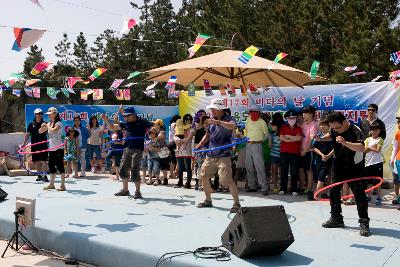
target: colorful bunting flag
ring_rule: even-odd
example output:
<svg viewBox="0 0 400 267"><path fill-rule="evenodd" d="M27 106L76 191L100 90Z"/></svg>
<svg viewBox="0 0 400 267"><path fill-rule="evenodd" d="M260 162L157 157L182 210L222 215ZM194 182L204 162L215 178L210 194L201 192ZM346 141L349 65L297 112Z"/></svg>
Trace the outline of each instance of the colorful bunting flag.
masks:
<svg viewBox="0 0 400 267"><path fill-rule="evenodd" d="M85 89L81 91L81 100L88 100L88 94L86 90L87 89Z"/></svg>
<svg viewBox="0 0 400 267"><path fill-rule="evenodd" d="M144 94L148 97L155 98L155 90L153 89L148 90L144 91Z"/></svg>
<svg viewBox="0 0 400 267"><path fill-rule="evenodd" d="M177 78L176 76L170 76L170 78L167 83L165 87L167 89L171 88L169 87L174 87L175 89L175 85Z"/></svg>
<svg viewBox="0 0 400 267"><path fill-rule="evenodd" d="M82 78L80 77L69 77L68 76L67 81L68 88L73 88L73 86L77 83L75 82L82 81Z"/></svg>
<svg viewBox="0 0 400 267"><path fill-rule="evenodd" d="M226 83L225 87L227 91L230 96L231 97L235 97L236 95L236 91L232 86L230 83Z"/></svg>
<svg viewBox="0 0 400 267"><path fill-rule="evenodd" d="M103 89L93 89L93 100L102 100L103 98Z"/></svg>
<svg viewBox="0 0 400 267"><path fill-rule="evenodd" d="M247 96L247 90L245 86L244 85L240 85L241 93L242 96Z"/></svg>
<svg viewBox="0 0 400 267"><path fill-rule="evenodd" d="M87 96L88 95L90 95L94 93L94 90L89 88L90 89L86 89Z"/></svg>
<svg viewBox="0 0 400 267"><path fill-rule="evenodd" d="M361 76L366 74L366 71L359 71L361 72L356 72L350 75L349 77L354 77Z"/></svg>
<svg viewBox="0 0 400 267"><path fill-rule="evenodd" d="M124 87L129 88L134 85L139 84L137 83L129 83L125 85L124 86Z"/></svg>
<svg viewBox="0 0 400 267"><path fill-rule="evenodd" d="M125 79L115 79L110 87L110 89L116 89L121 85L124 80Z"/></svg>
<svg viewBox="0 0 400 267"><path fill-rule="evenodd" d="M154 83L146 87L146 91L149 90L151 90L155 88L155 86L159 83L156 81L154 81Z"/></svg>
<svg viewBox="0 0 400 267"><path fill-rule="evenodd" d="M90 83L92 81L88 80L83 81L81 82L86 85Z"/></svg>
<svg viewBox="0 0 400 267"><path fill-rule="evenodd" d="M251 93L255 95L259 95L260 93L258 89L252 84L249 84L249 89Z"/></svg>
<svg viewBox="0 0 400 267"><path fill-rule="evenodd" d="M47 87L47 94L52 100L56 100L58 98L56 97L57 95L60 91L55 89L54 87Z"/></svg>
<svg viewBox="0 0 400 267"><path fill-rule="evenodd" d="M319 68L320 62L316 60L314 60L311 67L309 75L312 78L310 79L315 79Z"/></svg>
<svg viewBox="0 0 400 267"><path fill-rule="evenodd" d="M177 98L177 94L175 90L175 85L173 86L168 88L168 97L169 99L173 98ZM179 93L178 91L178 95L179 97Z"/></svg>
<svg viewBox="0 0 400 267"><path fill-rule="evenodd" d="M69 92L67 88L61 88L61 90L68 99L69 97Z"/></svg>
<svg viewBox="0 0 400 267"><path fill-rule="evenodd" d="M282 52L280 53L276 56L273 64L275 64L279 62L279 61L283 59L287 56L289 55L283 52Z"/></svg>
<svg viewBox="0 0 400 267"><path fill-rule="evenodd" d="M379 80L379 79L383 77L384 76L379 75L378 76L371 80L371 82L375 82Z"/></svg>
<svg viewBox="0 0 400 267"><path fill-rule="evenodd" d="M206 41L206 40L210 38L210 36L208 35L199 33L197 37L193 46L188 49L189 53L189 58L192 58L195 54Z"/></svg>
<svg viewBox="0 0 400 267"><path fill-rule="evenodd" d="M9 80L15 80L17 81L23 78L25 76L21 73L11 73L9 76Z"/></svg>
<svg viewBox="0 0 400 267"><path fill-rule="evenodd" d="M349 66L342 69L347 72L352 72L356 70L357 68L357 66Z"/></svg>
<svg viewBox="0 0 400 267"><path fill-rule="evenodd" d="M24 90L27 96L28 96L32 98L33 96L33 92L32 88L28 87L25 87Z"/></svg>
<svg viewBox="0 0 400 267"><path fill-rule="evenodd" d="M46 30L41 30L26 28L20 28L14 27L15 42L14 43L12 49L13 50L18 52L33 45L34 44L42 37L45 31Z"/></svg>
<svg viewBox="0 0 400 267"><path fill-rule="evenodd" d="M132 18L125 18L124 16L123 21L123 23L122 28L120 32L120 36L121 35L128 33L130 32L128 31L136 25L136 20Z"/></svg>
<svg viewBox="0 0 400 267"><path fill-rule="evenodd" d="M38 64L37 62L31 71L31 75L34 75L35 76L39 74L46 69L47 69L47 67L51 64L48 62L39 62Z"/></svg>
<svg viewBox="0 0 400 267"><path fill-rule="evenodd" d="M253 46L248 47L241 55L238 59L240 61L245 64L247 64L255 55L258 51L259 49L256 47L252 45Z"/></svg>
<svg viewBox="0 0 400 267"><path fill-rule="evenodd" d="M93 74L89 76L90 81L93 81L103 74L103 73L107 71L107 69L105 68L98 68L92 73Z"/></svg>
<svg viewBox="0 0 400 267"><path fill-rule="evenodd" d="M40 88L39 87L35 87L33 88L32 89L34 99L35 98L40 98Z"/></svg>
<svg viewBox="0 0 400 267"><path fill-rule="evenodd" d="M221 97L222 96L226 96L227 95L224 85L220 84L218 87L220 92Z"/></svg>
<svg viewBox="0 0 400 267"><path fill-rule="evenodd" d="M115 95L118 101L119 100L124 100L124 94L122 89L117 89L119 90L115 90Z"/></svg>
<svg viewBox="0 0 400 267"><path fill-rule="evenodd" d="M212 89L208 80L206 79L204 79L204 89L206 96L212 96L213 94Z"/></svg>
<svg viewBox="0 0 400 267"><path fill-rule="evenodd" d="M21 90L19 89L13 89L12 92L12 94L18 97L22 96L21 95Z"/></svg>
<svg viewBox="0 0 400 267"><path fill-rule="evenodd" d="M28 79L30 80L26 80L25 85L26 86L30 86L40 81L40 79Z"/></svg>
<svg viewBox="0 0 400 267"><path fill-rule="evenodd" d="M391 61L396 65L398 65L400 62L400 51L396 51L398 52L394 52L390 54L390 61Z"/></svg>
<svg viewBox="0 0 400 267"><path fill-rule="evenodd" d="M130 89L123 89L123 95L125 100L127 101L131 100L131 98Z"/></svg>
<svg viewBox="0 0 400 267"><path fill-rule="evenodd" d="M194 83L190 83L188 87L188 96L195 96L195 87Z"/></svg>
<svg viewBox="0 0 400 267"><path fill-rule="evenodd" d="M135 77L141 74L142 73L138 71L134 71L136 72L133 72L129 75L127 79L130 79Z"/></svg>

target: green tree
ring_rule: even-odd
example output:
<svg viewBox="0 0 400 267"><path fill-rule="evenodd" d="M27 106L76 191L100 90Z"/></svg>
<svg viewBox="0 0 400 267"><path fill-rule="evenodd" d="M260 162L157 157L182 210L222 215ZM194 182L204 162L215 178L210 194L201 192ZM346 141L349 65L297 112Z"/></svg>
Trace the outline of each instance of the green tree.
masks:
<svg viewBox="0 0 400 267"><path fill-rule="evenodd" d="M77 38L75 43L73 45L73 54L74 58L73 63L77 70L77 74L81 75L82 76L87 76L93 67L92 54L91 56L90 50L85 37L83 33L81 31Z"/></svg>
<svg viewBox="0 0 400 267"><path fill-rule="evenodd" d="M30 77L32 76L30 73L36 63L44 61L43 50L36 45L34 45L30 47L30 51L27 52L28 55L24 62L24 65L23 72L26 77ZM43 78L44 74L45 73L42 73L37 76L34 77L37 78L35 77Z"/></svg>

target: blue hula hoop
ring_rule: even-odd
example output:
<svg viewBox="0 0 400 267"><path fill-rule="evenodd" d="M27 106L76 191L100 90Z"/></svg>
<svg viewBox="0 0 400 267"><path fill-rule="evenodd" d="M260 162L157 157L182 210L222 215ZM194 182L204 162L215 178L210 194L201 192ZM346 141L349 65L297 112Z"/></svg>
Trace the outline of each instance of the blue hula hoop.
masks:
<svg viewBox="0 0 400 267"><path fill-rule="evenodd" d="M249 138L247 137L243 138L235 138L232 140L239 140L233 143L221 146L207 149L195 149L191 151L194 153L204 153L213 151L218 150L220 150L236 146L236 145L244 143L247 143L249 139Z"/></svg>
<svg viewBox="0 0 400 267"><path fill-rule="evenodd" d="M123 141L130 140L146 139L149 137L128 137L124 138L115 140L112 140L103 144L103 147L104 151L122 151L125 149L118 149L106 148L104 147L108 144L110 144Z"/></svg>

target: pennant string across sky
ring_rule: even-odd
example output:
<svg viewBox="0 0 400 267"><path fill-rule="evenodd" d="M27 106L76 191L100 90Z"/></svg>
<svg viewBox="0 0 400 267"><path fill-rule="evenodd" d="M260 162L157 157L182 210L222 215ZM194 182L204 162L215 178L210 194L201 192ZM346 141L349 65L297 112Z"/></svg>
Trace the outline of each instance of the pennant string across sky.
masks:
<svg viewBox="0 0 400 267"><path fill-rule="evenodd" d="M93 81L100 76L105 72L106 72L107 69L105 68L99 68L95 70L89 77L90 80Z"/></svg>

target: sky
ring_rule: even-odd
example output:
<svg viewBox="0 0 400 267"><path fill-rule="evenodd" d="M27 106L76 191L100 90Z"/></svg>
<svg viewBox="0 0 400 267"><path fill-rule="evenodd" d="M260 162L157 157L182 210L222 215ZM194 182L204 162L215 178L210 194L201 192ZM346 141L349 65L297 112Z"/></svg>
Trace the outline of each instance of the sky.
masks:
<svg viewBox="0 0 400 267"><path fill-rule="evenodd" d="M43 7L44 11L32 3L31 0L1 0L0 33L0 80L7 80L11 73L21 72L23 69L23 63L27 55L28 48L19 52L10 50L15 40L12 27L22 27L48 30L36 44L43 49L43 53L46 61L56 63L55 52L54 48L61 39L64 32L68 33L71 43L75 42L78 32L83 32L89 43L93 42L96 37L88 35L97 35L108 29L112 29L119 32L122 26L123 17L131 17L139 20L139 12L133 9L130 4L131 1L141 5L143 1L125 0L40 0L39 1ZM176 11L181 6L182 0L171 0Z"/></svg>

